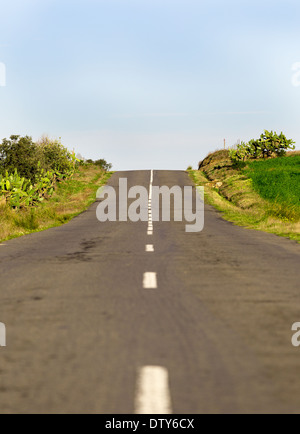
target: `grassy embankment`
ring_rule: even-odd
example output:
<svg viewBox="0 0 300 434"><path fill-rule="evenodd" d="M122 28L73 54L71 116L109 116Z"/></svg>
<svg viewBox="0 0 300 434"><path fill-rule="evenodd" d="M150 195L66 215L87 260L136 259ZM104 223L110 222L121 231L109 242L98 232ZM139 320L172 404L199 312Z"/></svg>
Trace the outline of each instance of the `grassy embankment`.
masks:
<svg viewBox="0 0 300 434"><path fill-rule="evenodd" d="M20 209L12 209L4 203L0 203L0 241L2 241L64 224L87 209L95 200L98 188L106 183L112 173L108 173L93 164L86 167L80 167L76 173L69 179L61 183L57 184L56 190L52 197L43 203L35 207L31 207Z"/></svg>
<svg viewBox="0 0 300 434"><path fill-rule="evenodd" d="M229 157L229 152L224 150L210 154L202 163L199 171L189 171L190 175L196 184L205 186L206 198L208 202L222 212L224 218L236 224L252 229L264 231L291 238L300 242L300 156L298 152L289 153L287 157L249 162L243 167L234 165Z"/></svg>

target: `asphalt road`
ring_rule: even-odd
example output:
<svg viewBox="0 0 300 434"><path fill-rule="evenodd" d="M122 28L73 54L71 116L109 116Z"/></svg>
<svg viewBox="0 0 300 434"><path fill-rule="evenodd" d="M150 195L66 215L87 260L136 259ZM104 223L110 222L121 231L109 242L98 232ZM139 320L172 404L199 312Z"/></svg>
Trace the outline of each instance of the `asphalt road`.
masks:
<svg viewBox="0 0 300 434"><path fill-rule="evenodd" d="M205 215L205 229L202 233L186 234L184 222L154 223L154 235L147 235L147 223L97 222L95 205L67 225L0 244L1 285L0 296L0 322L5 323L7 331L7 347L0 348L0 413L135 413L141 406L154 405L177 414L200 413L300 413L300 349L291 346L292 324L300 320L300 246L290 240L234 226L222 219L217 211L207 205ZM154 171L154 185L192 185L185 172ZM109 184L117 187L119 177L127 177L129 186L138 185L149 186L150 172L116 172ZM156 273L157 289L146 289L142 286L146 272ZM145 252L145 245L153 245L154 252Z"/></svg>

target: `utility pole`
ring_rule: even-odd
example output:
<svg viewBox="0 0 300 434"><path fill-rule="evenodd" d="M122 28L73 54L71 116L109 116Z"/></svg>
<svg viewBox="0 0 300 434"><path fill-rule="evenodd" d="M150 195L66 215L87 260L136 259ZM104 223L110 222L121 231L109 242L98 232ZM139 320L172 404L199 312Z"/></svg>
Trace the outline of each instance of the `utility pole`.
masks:
<svg viewBox="0 0 300 434"><path fill-rule="evenodd" d="M224 150L226 150L226 139L224 139Z"/></svg>

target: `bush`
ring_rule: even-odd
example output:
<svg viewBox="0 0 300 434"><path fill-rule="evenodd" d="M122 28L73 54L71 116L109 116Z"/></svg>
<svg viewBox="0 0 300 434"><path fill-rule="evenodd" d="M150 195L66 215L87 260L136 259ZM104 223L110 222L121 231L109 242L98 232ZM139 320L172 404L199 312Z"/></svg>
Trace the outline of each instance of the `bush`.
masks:
<svg viewBox="0 0 300 434"><path fill-rule="evenodd" d="M74 153L69 152L68 149L63 146L60 141L55 140L51 140L47 137L43 137L37 144L37 151L40 157L41 165L42 168L47 171L50 170L54 171L59 179L64 179L67 177L71 176L74 172L77 160Z"/></svg>
<svg viewBox="0 0 300 434"><path fill-rule="evenodd" d="M29 136L21 137L17 135L12 135L9 140L4 139L0 147L0 201L3 200L13 208L17 208L35 205L45 200L53 194L56 183L65 180L73 175L77 166L87 164L75 157L75 153L70 152L57 140L52 140L45 136L35 144ZM103 158L95 162L89 159L87 163L95 164L103 170L108 171L112 168L111 164L107 163Z"/></svg>
<svg viewBox="0 0 300 434"><path fill-rule="evenodd" d="M34 184L29 180L19 175L16 168L13 175L7 172L4 176L0 175L0 196L13 208L19 208L33 205L42 202L53 194L56 181L56 174L52 171L46 172L39 167L36 175Z"/></svg>
<svg viewBox="0 0 300 434"><path fill-rule="evenodd" d="M89 159L84 163L89 164L93 164L97 166L101 169L105 171L105 172L109 172L112 168L112 164L107 162L105 159L100 159L95 161L91 159Z"/></svg>
<svg viewBox="0 0 300 434"><path fill-rule="evenodd" d="M99 167L105 171L107 172L111 170L112 169L112 165L111 163L107 163L107 161L103 159L98 159L100 160L95 161L95 165Z"/></svg>
<svg viewBox="0 0 300 434"><path fill-rule="evenodd" d="M230 156L233 161L244 161L247 159L252 159L276 157L280 157L285 155L287 150L291 149L295 149L294 143L296 143L291 139L287 139L285 135L281 131L281 135L277 135L276 132L265 130L258 140L251 139L248 143L243 142L235 149L230 151Z"/></svg>
<svg viewBox="0 0 300 434"><path fill-rule="evenodd" d="M34 143L31 137L21 137L13 134L8 141L5 138L0 146L0 197L6 201L11 207L16 208L34 205L43 201L53 194L56 182L61 181L73 175L76 165L76 160L75 155L71 153L58 141L53 141L45 137L41 139L38 143Z"/></svg>
<svg viewBox="0 0 300 434"><path fill-rule="evenodd" d="M9 140L4 139L0 147L0 172L2 175L6 172L13 173L16 169L21 177L24 177L34 182L39 158L36 144L32 142L32 138L27 136L20 138L20 136L12 135Z"/></svg>
<svg viewBox="0 0 300 434"><path fill-rule="evenodd" d="M71 176L74 172L76 164L76 159L75 155L71 153L58 141L49 139L45 137L35 144L30 136L23 137L12 135L9 140L4 139L0 147L0 174L4 175L6 172L13 173L17 170L18 174L34 183L42 168L45 172L53 171L59 180Z"/></svg>

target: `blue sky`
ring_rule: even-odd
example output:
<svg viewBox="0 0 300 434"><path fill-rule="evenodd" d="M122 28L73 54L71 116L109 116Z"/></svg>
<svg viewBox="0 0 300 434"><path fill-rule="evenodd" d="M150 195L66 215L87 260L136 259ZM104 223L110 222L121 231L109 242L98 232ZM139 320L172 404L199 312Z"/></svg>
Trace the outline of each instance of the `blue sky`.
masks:
<svg viewBox="0 0 300 434"><path fill-rule="evenodd" d="M300 87L292 85L293 65L300 61L300 0L60 0L1 0L0 62L6 65L6 87L0 87L0 139L14 134L31 135L35 140L43 134L62 138L63 144L89 158L105 158L112 162L115 170L130 169L185 169L190 164L194 166L210 151L223 147L224 137L231 146L239 139L246 140L257 137L266 129L282 131L300 147Z"/></svg>

